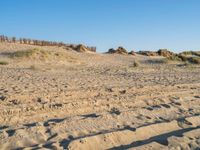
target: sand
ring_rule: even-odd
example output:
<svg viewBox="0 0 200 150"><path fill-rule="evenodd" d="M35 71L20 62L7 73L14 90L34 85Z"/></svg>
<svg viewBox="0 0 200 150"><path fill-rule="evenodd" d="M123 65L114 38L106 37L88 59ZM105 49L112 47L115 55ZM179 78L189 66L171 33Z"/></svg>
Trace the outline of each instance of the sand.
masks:
<svg viewBox="0 0 200 150"><path fill-rule="evenodd" d="M9 65L0 65L0 149L85 149L90 150L99 149L135 149L139 150L150 149L199 149L200 143L200 66L196 65L184 66L175 62L171 63L149 63L155 61L148 61L162 58L158 57L150 57L138 55L134 56L111 54L85 53L79 53L72 50L67 50L61 47L43 47L18 44L0 43L0 61L7 61ZM13 52L35 48L40 50L32 56L15 58L8 57ZM139 63L139 67L134 67L134 61ZM46 51L45 56L43 56L43 51ZM5 56L5 52L9 54Z"/></svg>

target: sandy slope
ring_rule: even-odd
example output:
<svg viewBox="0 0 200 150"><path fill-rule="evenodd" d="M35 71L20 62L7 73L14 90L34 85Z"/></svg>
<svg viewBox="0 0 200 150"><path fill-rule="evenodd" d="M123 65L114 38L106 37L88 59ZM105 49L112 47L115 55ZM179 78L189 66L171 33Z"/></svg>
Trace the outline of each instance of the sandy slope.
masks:
<svg viewBox="0 0 200 150"><path fill-rule="evenodd" d="M149 64L147 60L151 58L140 56L127 56L85 53L78 53L55 47L37 47L47 51L55 51L60 53L62 57L53 57L51 52L45 60L38 57L31 58L15 59L7 57L1 53L19 50L26 50L35 47L16 44L0 44L0 60L5 60L10 63L4 66L0 65L0 149L76 149L165 149L198 149L200 145L200 68L197 66L182 67L175 64ZM136 68L132 66L134 60L141 62L140 66ZM34 64L34 69L30 66Z"/></svg>

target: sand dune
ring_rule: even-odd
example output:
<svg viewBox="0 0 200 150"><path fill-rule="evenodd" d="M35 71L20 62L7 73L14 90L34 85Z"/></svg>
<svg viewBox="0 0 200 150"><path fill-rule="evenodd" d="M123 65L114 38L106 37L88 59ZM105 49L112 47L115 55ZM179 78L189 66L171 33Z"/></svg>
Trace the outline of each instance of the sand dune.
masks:
<svg viewBox="0 0 200 150"><path fill-rule="evenodd" d="M0 43L0 61L7 61L8 65L0 65L0 149L105 149L179 149L198 149L200 145L200 65L181 65L176 62L166 63L155 63L157 59L163 59L160 57L152 57L137 55L100 54L96 53L80 53L60 47L45 47L5 43ZM31 55L14 58L9 56L14 52L27 51L31 49L38 49ZM140 66L137 67L133 65L136 60Z"/></svg>

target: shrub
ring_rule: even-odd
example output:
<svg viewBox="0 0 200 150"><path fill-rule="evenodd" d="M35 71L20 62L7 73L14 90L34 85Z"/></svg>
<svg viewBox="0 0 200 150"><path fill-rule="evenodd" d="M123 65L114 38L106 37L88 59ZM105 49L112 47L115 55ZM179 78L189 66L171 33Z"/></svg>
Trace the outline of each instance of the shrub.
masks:
<svg viewBox="0 0 200 150"><path fill-rule="evenodd" d="M193 55L193 52L191 51L185 51L180 54L187 55Z"/></svg>
<svg viewBox="0 0 200 150"><path fill-rule="evenodd" d="M11 58L25 58L38 57L42 59L43 59L49 56L51 53L47 51L38 49L32 49L28 50L18 51L10 53L6 53L4 54Z"/></svg>
<svg viewBox="0 0 200 150"><path fill-rule="evenodd" d="M9 63L5 61L0 61L0 65L8 65Z"/></svg>
<svg viewBox="0 0 200 150"><path fill-rule="evenodd" d="M195 57L191 57L193 58L190 58L190 62L196 64L200 64L200 58Z"/></svg>
<svg viewBox="0 0 200 150"><path fill-rule="evenodd" d="M200 52L193 52L193 55L195 55L199 57L200 57Z"/></svg>
<svg viewBox="0 0 200 150"><path fill-rule="evenodd" d="M149 51L141 51L137 52L138 54L146 56L158 56L158 53L157 52Z"/></svg>
<svg viewBox="0 0 200 150"><path fill-rule="evenodd" d="M185 62L188 61L189 58L186 56L182 54L180 54L179 57L181 60Z"/></svg>
<svg viewBox="0 0 200 150"><path fill-rule="evenodd" d="M177 55L173 55L165 58L169 60L172 61L182 61L182 59Z"/></svg>

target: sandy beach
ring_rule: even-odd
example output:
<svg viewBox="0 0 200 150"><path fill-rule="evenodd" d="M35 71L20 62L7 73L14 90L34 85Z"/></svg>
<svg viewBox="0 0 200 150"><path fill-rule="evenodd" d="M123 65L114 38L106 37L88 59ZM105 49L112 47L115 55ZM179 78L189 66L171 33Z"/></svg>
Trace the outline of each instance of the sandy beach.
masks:
<svg viewBox="0 0 200 150"><path fill-rule="evenodd" d="M107 149L111 150L120 149L135 149L139 150L150 149L168 149L172 150L181 149L199 149L200 143L200 65L195 65L185 66L176 62L164 63L159 63L158 59L163 59L160 57L153 57L138 55L133 56L129 55L109 54L91 53L93 52L79 53L69 49L67 50L61 47L35 46L31 45L7 43L0 43L0 60L8 62L8 65L0 65L0 149L68 149L72 150L83 149ZM33 54L27 56L11 57L16 51L26 51L34 48ZM138 66L133 65L137 60Z"/></svg>

